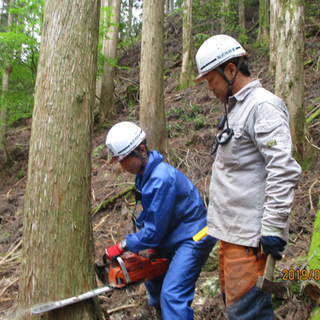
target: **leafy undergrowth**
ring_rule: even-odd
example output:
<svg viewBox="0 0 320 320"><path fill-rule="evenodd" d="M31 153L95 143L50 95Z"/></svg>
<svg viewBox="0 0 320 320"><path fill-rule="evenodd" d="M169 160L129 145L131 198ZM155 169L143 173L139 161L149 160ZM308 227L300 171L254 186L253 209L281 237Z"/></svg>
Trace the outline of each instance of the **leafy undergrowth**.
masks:
<svg viewBox="0 0 320 320"><path fill-rule="evenodd" d="M166 33L167 37L165 44L165 104L168 134L171 148L175 151L176 166L196 185L207 206L212 163L214 159L209 154L211 150L217 121L223 113L222 105L212 97L204 83L176 92L181 66L175 60L181 50L181 29L179 34L174 27L177 21L173 21ZM129 106L124 98L129 81L138 83L140 51L136 43L119 61L120 65L130 67L130 73L125 69L117 70L115 91L117 98L117 117L112 121L107 122L103 128L95 128L93 143L92 170L92 201L93 215L92 219L95 241L95 260L99 261L105 248L123 239L126 234L132 231L131 213L134 209L134 196L130 193L118 198L102 209L103 201L112 198L133 185L134 178L122 170L117 164L109 164L107 150L103 148L108 129L115 123L125 120L139 122L139 104ZM4 156L0 154L0 242L0 319L8 319L18 312L17 303L20 263L22 228L22 211L26 184L31 118L10 129L8 135L8 144L14 163L12 167L7 167L4 163ZM292 208L290 228L289 249L286 255L276 266L276 281L283 281L283 270L296 270L308 264L308 256L320 189L319 173L320 169L319 157L314 156L308 163L298 186ZM133 288L118 291L99 297L102 307L109 315L111 319L155 319L154 309L148 307L146 290L142 284ZM195 311L195 319L226 319L226 313L218 287L215 257L210 260L213 264L207 264L196 285L196 295L192 305ZM315 304L304 292L304 280L287 280L289 295L287 299L273 298L277 319L309 319ZM305 96L306 114L319 105L318 98L320 90L319 76L320 72L314 64L305 67ZM261 51L251 52L251 63L250 67L253 77L259 77L266 88L273 91L275 78L267 75L268 66L267 53ZM320 126L316 119L309 124L307 138L316 147L320 145ZM318 49L319 36L306 39L305 61L310 61L310 55ZM217 293L211 294L208 287Z"/></svg>

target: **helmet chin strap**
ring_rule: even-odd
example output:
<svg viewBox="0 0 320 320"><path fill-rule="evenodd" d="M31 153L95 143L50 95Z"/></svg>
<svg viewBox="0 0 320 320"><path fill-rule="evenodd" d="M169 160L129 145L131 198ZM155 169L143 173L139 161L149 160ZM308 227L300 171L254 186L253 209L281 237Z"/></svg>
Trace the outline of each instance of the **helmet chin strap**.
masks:
<svg viewBox="0 0 320 320"><path fill-rule="evenodd" d="M244 59L243 55L239 60L237 65L237 69L234 77L232 78L234 79L229 80L226 76L223 70L219 67L218 67L215 69L222 77L228 84L228 88L226 104L227 103L228 105L229 99L233 94L232 92L233 86L233 84L236 78L237 74Z"/></svg>
<svg viewBox="0 0 320 320"><path fill-rule="evenodd" d="M142 161L141 168L140 166L139 172L142 172L145 168L145 158L149 155L150 151L148 147L146 145L146 152L145 156L142 156L140 152L136 149L132 151L136 154L135 155L139 157Z"/></svg>

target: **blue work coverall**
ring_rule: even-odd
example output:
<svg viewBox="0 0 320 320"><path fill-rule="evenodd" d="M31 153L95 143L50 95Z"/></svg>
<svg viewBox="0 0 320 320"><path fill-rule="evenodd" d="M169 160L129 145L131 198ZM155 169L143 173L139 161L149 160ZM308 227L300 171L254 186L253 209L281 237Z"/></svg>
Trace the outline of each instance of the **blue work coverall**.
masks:
<svg viewBox="0 0 320 320"><path fill-rule="evenodd" d="M141 203L143 208L136 221L136 225L140 229L137 233L126 235L127 247L130 251L135 252L151 248L159 251L162 257L171 259L169 268L166 274L152 279L145 284L149 295L149 305L160 308L164 320L182 319L189 320L194 318L194 313L191 304L194 298L195 284L202 268L217 239L207 236L197 243L191 238L206 226L207 211L198 191L188 178L175 168L163 161L163 156L156 151L151 151L143 175L137 174L135 179L136 189L141 191L142 195Z"/></svg>

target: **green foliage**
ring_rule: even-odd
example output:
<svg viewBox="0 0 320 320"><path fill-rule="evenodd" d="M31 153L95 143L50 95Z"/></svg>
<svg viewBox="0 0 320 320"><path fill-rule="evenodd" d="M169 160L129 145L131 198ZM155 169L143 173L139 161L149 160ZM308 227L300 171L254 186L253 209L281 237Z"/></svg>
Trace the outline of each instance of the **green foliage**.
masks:
<svg viewBox="0 0 320 320"><path fill-rule="evenodd" d="M320 320L320 306L316 306L312 311L311 318L311 320Z"/></svg>
<svg viewBox="0 0 320 320"><path fill-rule="evenodd" d="M3 233L0 234L0 243L4 243L8 241L10 236L10 234L8 230L3 230Z"/></svg>
<svg viewBox="0 0 320 320"><path fill-rule="evenodd" d="M309 260L312 256L312 258L309 263L310 270L314 270L319 269L320 263L320 210L318 210L317 213L314 224L314 226L311 243L309 252L308 256ZM320 198L319 196L319 201L318 206L320 206Z"/></svg>
<svg viewBox="0 0 320 320"><path fill-rule="evenodd" d="M202 33L211 35L216 34L220 32L220 18L224 18L226 30L227 33L233 32L238 24L238 0L230 0L229 8L225 9L223 8L224 0L209 0L204 3L200 0L194 0L193 5L193 16L194 26L198 31L198 33Z"/></svg>
<svg viewBox="0 0 320 320"><path fill-rule="evenodd" d="M216 294L220 292L220 283L219 278L220 277L216 276L212 278L207 280L204 284L202 289L205 297L208 298L213 298Z"/></svg>
<svg viewBox="0 0 320 320"><path fill-rule="evenodd" d="M93 151L93 156L98 156L100 152L104 149L105 145L103 145L96 147Z"/></svg>
<svg viewBox="0 0 320 320"><path fill-rule="evenodd" d="M175 108L173 107L166 112L166 115L170 121L170 119L178 119L184 124L190 123L194 125L196 130L198 130L211 124L208 121L208 117L203 115L204 110L199 106L195 104L190 106L186 104L186 106L182 108ZM188 133L189 130L187 126L181 126L177 121L171 124L167 121L167 129L169 137L183 136Z"/></svg>
<svg viewBox="0 0 320 320"><path fill-rule="evenodd" d="M248 43L248 37L244 30L241 29L240 26L236 26L238 27L236 28L239 33L239 37L238 40L240 44L244 47L246 47Z"/></svg>
<svg viewBox="0 0 320 320"><path fill-rule="evenodd" d="M120 41L126 45L131 45L135 39L136 39L140 38L142 27L142 1L140 0L133 1L133 12L131 24L131 34L129 38L128 35L128 30L130 25L129 16L129 5L128 0L124 0L122 1L120 21L119 36ZM135 14L137 11L141 13L138 16Z"/></svg>
<svg viewBox="0 0 320 320"><path fill-rule="evenodd" d="M218 252L219 248L219 242L217 242L209 255L209 256L207 260L202 269L202 271L207 272L212 272L216 270L218 270L219 262Z"/></svg>
<svg viewBox="0 0 320 320"><path fill-rule="evenodd" d="M16 179L17 181L23 178L26 174L26 172L25 172L21 170L21 172L20 170L16 177Z"/></svg>
<svg viewBox="0 0 320 320"><path fill-rule="evenodd" d="M305 0L305 23L308 24L313 24L313 18L318 18L320 14L320 6L319 1L309 0Z"/></svg>
<svg viewBox="0 0 320 320"><path fill-rule="evenodd" d="M194 36L195 43L196 49L197 50L199 49L202 43L210 37L210 35L209 34L199 33L198 34Z"/></svg>
<svg viewBox="0 0 320 320"><path fill-rule="evenodd" d="M119 60L120 56L117 56L116 59L110 59L105 56L102 52L103 48L103 40L110 39L108 35L110 27L112 27L116 26L120 28L121 28L121 21L119 25L114 22L114 16L115 16L112 12L113 8L111 7L101 7L100 16L99 38L98 49L97 73L97 76L101 76L103 72L104 63L107 62L111 66L121 69L129 69L126 67L120 67L117 65ZM118 50L119 48L119 42L118 44Z"/></svg>
<svg viewBox="0 0 320 320"><path fill-rule="evenodd" d="M7 23L8 7L4 7L4 11L1 16L0 49L2 53L0 63L0 68L1 74L9 68L12 72L10 73L9 90L1 94L3 97L2 105L8 110L8 117L7 122L9 126L19 119L27 118L31 116L33 107L33 94L39 55L41 31L43 12L44 0L38 0L34 1L26 0L16 0L15 7L10 9L13 16L14 23L8 28L3 25Z"/></svg>
<svg viewBox="0 0 320 320"><path fill-rule="evenodd" d="M104 54L102 53L103 45L103 40L107 39L111 39L108 36L109 28L113 26L117 26L118 25L114 23L114 16L112 12L112 7L101 7L100 12L99 38L98 49L97 73L97 75L102 75L103 71L103 67L106 60L110 65L115 66L117 65L117 59L115 60L110 59L106 58Z"/></svg>

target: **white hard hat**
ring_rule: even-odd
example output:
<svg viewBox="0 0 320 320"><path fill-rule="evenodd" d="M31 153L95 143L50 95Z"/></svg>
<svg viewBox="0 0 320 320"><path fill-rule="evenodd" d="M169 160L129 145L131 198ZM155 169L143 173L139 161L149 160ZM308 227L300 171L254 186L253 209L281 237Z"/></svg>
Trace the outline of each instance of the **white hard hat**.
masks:
<svg viewBox="0 0 320 320"><path fill-rule="evenodd" d="M194 82L198 83L204 80L203 76L212 70L216 68L225 62L233 58L238 57L249 55L240 44L240 43L233 38L227 35L217 35L211 37L204 42L200 47L196 55L196 62L199 73Z"/></svg>
<svg viewBox="0 0 320 320"><path fill-rule="evenodd" d="M142 142L146 137L145 132L139 127L133 123L127 121L123 121L113 126L110 130L107 136L106 141L106 145L109 151L112 156L112 162L116 162L122 160Z"/></svg>

